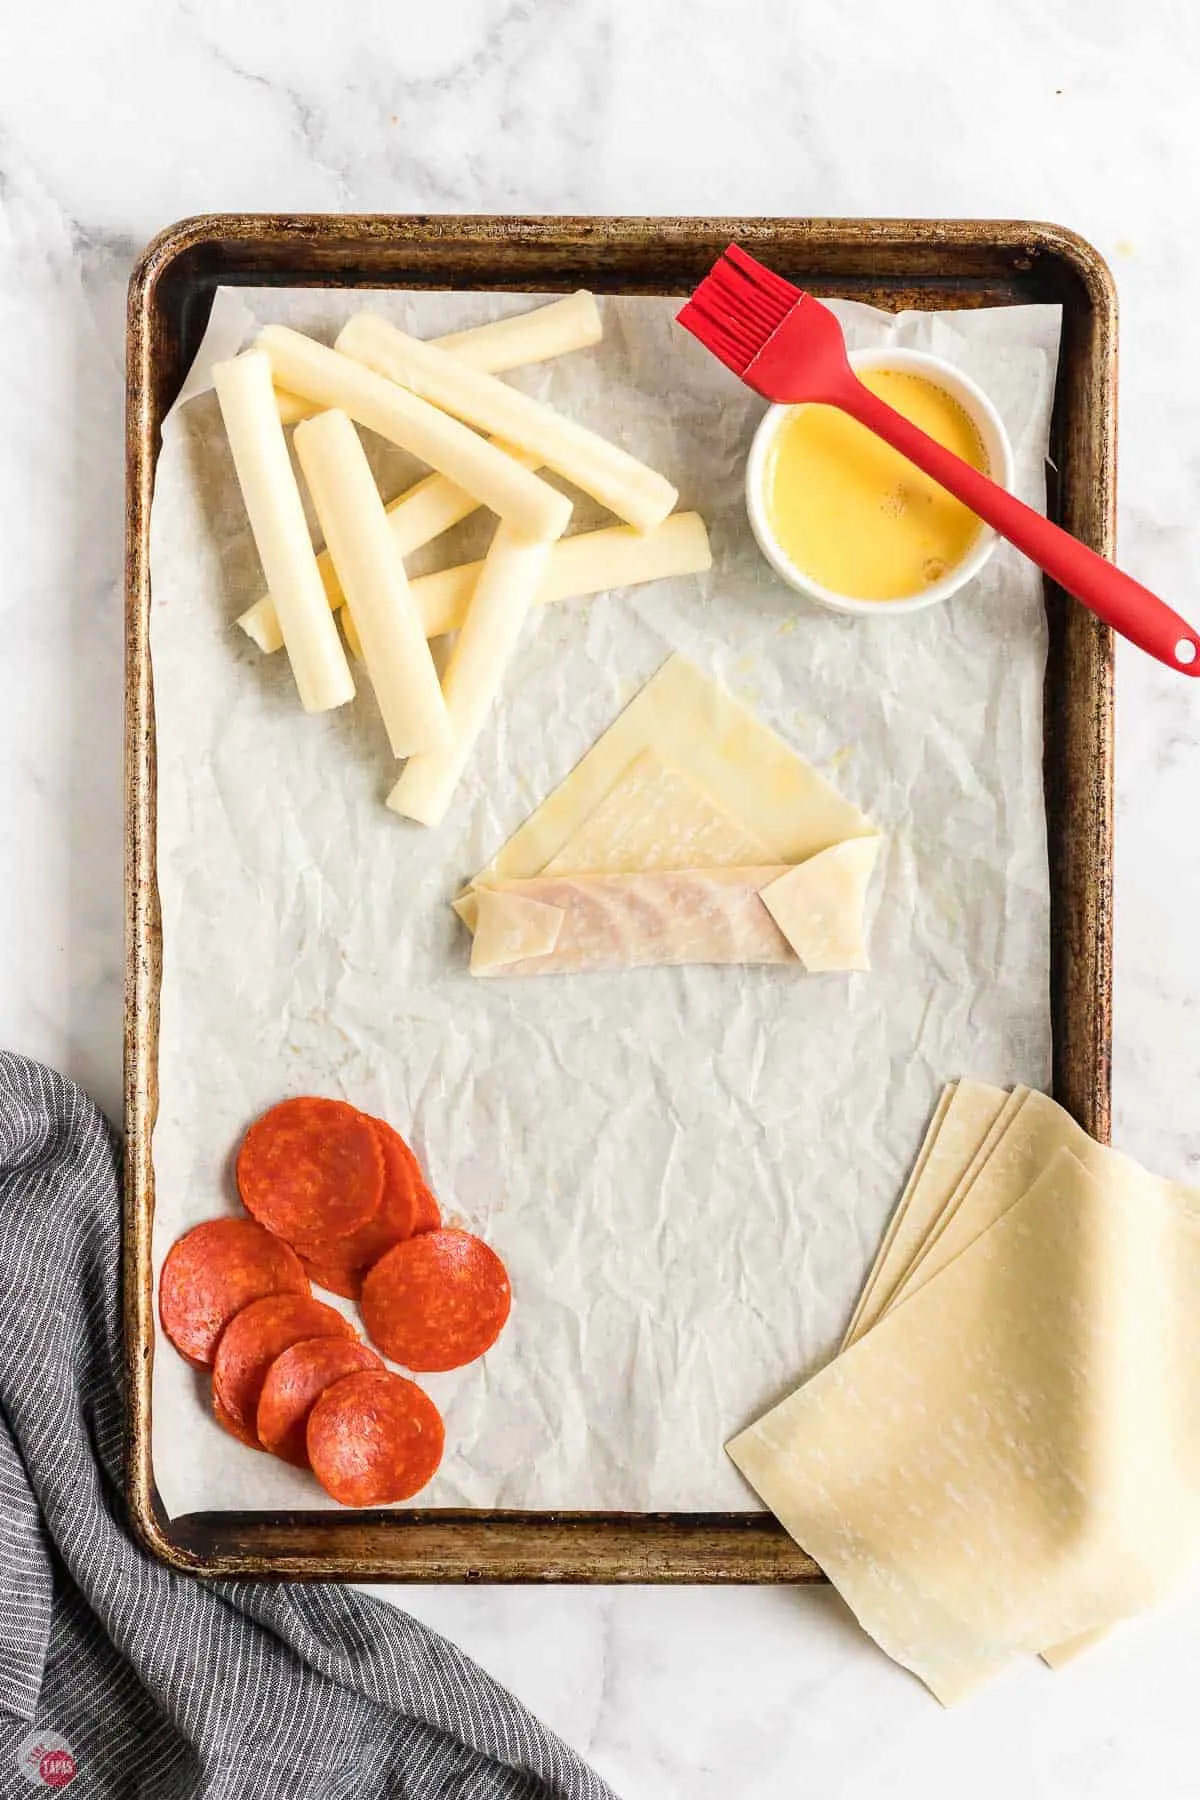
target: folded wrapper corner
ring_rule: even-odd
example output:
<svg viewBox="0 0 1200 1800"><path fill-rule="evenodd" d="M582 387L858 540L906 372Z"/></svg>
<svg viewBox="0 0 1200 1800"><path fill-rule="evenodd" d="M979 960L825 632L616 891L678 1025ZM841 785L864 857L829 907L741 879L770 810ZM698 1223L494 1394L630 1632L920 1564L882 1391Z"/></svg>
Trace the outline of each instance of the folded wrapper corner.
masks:
<svg viewBox="0 0 1200 1800"><path fill-rule="evenodd" d="M470 966L473 975L503 971L511 965L548 956L553 953L561 932L564 914L561 908L515 892L481 888L476 895L475 923Z"/></svg>
<svg viewBox="0 0 1200 1800"><path fill-rule="evenodd" d="M479 976L577 972L692 963L797 963L815 972L869 968L864 925L867 889L881 842L873 824L731 696L677 655L669 660L454 905L474 937L470 971Z"/></svg>
<svg viewBox="0 0 1200 1800"><path fill-rule="evenodd" d="M879 854L880 838L855 838L834 846L793 867L760 890L760 898L797 957L809 972L868 971L871 965L865 935L865 913L868 887Z"/></svg>

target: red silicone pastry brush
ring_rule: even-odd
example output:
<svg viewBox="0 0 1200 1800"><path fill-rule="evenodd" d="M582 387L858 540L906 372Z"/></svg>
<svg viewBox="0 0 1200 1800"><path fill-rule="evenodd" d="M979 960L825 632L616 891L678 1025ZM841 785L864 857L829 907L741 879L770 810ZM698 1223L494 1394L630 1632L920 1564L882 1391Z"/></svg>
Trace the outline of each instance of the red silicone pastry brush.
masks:
<svg viewBox="0 0 1200 1800"><path fill-rule="evenodd" d="M1051 578L1134 644L1174 669L1200 677L1200 636L1176 613L1151 592L927 435L864 386L850 367L841 325L829 309L732 244L678 314L678 320L749 387L773 402L818 402L835 406L877 434L1037 563Z"/></svg>

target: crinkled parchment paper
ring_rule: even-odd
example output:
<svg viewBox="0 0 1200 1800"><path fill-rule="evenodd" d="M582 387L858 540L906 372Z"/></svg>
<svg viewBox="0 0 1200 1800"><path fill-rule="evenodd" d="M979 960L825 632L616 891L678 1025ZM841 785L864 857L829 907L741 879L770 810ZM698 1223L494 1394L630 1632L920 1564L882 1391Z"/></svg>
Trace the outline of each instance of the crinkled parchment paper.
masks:
<svg viewBox="0 0 1200 1800"><path fill-rule="evenodd" d="M834 1351L937 1092L949 1076L1044 1084L1049 1074L1048 897L1041 771L1044 628L1037 573L1004 546L967 592L918 616L861 621L816 611L777 581L751 541L740 494L744 459L762 405L673 323L670 300L604 300L604 345L509 377L662 468L709 523L716 560L711 574L538 609L445 826L431 834L383 807L395 772L365 678L354 706L314 718L300 712L285 655L260 655L232 621L261 592L261 577L204 366L274 319L329 337L363 296L267 291L220 295L208 340L164 435L153 513L152 647L158 750L158 869L164 925L154 1259L190 1224L235 1206L230 1156L247 1121L286 1093L324 1092L386 1116L412 1140L447 1214L487 1236L509 1264L516 1302L506 1334L482 1362L425 1383L447 1419L447 1457L420 1505L518 1508L736 1510L757 1505L721 1445ZM478 982L467 974L469 941L448 904L675 648L721 678L880 824L888 839L876 885L872 975L811 977L773 967L645 970L621 975ZM1057 307L890 317L849 303L839 308L853 344L927 347L963 366L994 398L1014 440L1022 496L1040 506L1059 329ZM154 1464L167 1511L329 1505L311 1477L236 1444L208 1417L207 1385L163 1341L154 1360ZM526 295L386 294L369 303L425 336L529 306ZM422 551L413 572L480 552L486 519ZM369 442L387 496L421 472L401 453Z"/></svg>

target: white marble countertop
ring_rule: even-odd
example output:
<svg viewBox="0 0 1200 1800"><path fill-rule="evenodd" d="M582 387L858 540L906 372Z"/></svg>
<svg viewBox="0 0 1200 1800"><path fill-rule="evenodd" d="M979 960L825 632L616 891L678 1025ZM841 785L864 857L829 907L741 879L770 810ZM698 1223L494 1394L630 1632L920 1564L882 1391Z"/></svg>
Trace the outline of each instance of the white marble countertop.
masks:
<svg viewBox="0 0 1200 1800"><path fill-rule="evenodd" d="M1196 92L1200 89L1200 14L1168 0L978 0L972 5L697 0L445 0L433 7L129 0L114 9L65 0L9 12L0 67L0 516L3 526L0 734L5 800L0 889L0 1024L6 1044L63 1066L116 1115L120 1098L122 335L125 281L135 252L159 227L184 214L227 209L652 212L1027 216L1073 225L1111 259L1122 301L1121 553L1131 569L1200 618L1200 363L1181 324L1200 287ZM1193 1795L1200 1602L1183 1600L1055 1677L1032 1663L949 1715L866 1643L828 1590L426 1590L403 1599L477 1656L596 1762L627 1800L864 1800L883 1791L925 1800ZM1116 1140L1165 1172L1200 1179L1200 961L1193 946L1200 909L1200 690L1130 652L1119 659Z"/></svg>

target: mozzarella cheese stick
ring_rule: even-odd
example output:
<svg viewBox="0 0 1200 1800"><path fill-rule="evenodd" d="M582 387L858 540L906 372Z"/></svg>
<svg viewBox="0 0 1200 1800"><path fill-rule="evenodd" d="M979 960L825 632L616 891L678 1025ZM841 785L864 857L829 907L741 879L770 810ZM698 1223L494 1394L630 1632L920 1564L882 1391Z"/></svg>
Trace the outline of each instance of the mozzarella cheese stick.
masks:
<svg viewBox="0 0 1200 1800"><path fill-rule="evenodd" d="M359 314L352 317L335 340L338 351L466 422L538 455L543 462L631 524L645 530L659 523L673 510L679 494L666 479L612 443L486 373L465 366L442 348L408 335L375 315Z"/></svg>
<svg viewBox="0 0 1200 1800"><path fill-rule="evenodd" d="M605 527L558 541L552 548L534 599L535 604L548 604L676 576L705 571L711 567L711 553L706 528L698 513L673 514L646 533L625 525ZM475 561L423 576L413 582L413 593L429 638L460 629L484 563Z"/></svg>
<svg viewBox="0 0 1200 1800"><path fill-rule="evenodd" d="M560 541L552 548L534 604L576 599L611 590L709 570L712 559L706 528L698 513L677 513L644 534L624 525L605 527ZM460 628L484 562L480 560L453 566L413 580L410 585L428 638L433 638ZM237 620L263 651L275 650L282 641L261 600ZM332 606L341 606L343 597L325 557L318 558ZM345 625L348 643L354 649L353 626Z"/></svg>
<svg viewBox="0 0 1200 1800"><path fill-rule="evenodd" d="M390 502L385 509L393 537L394 553L404 558L478 509L478 501L444 475L430 474ZM237 623L265 653L273 653L283 645L272 598L268 592L238 617ZM344 598L331 557L326 549L316 557L331 608L341 607ZM536 466L534 458L515 450L512 455L530 469Z"/></svg>
<svg viewBox="0 0 1200 1800"><path fill-rule="evenodd" d="M449 742L449 719L435 668L400 558L395 554L386 517L365 452L347 414L329 411L296 427L295 449L342 588L352 607L363 656L394 755L402 758Z"/></svg>
<svg viewBox="0 0 1200 1800"><path fill-rule="evenodd" d="M494 374L545 360L600 342L603 328L594 295L584 289L524 313L431 339L472 367ZM284 390L276 390L281 420L289 426L319 412L319 405Z"/></svg>
<svg viewBox="0 0 1200 1800"><path fill-rule="evenodd" d="M452 746L412 757L386 803L403 815L430 826L440 824L489 710L543 574L551 546L547 542L523 538L503 521L498 527L444 675L443 690L453 732Z"/></svg>
<svg viewBox="0 0 1200 1800"><path fill-rule="evenodd" d="M604 331L595 297L585 289L579 291L526 312L428 340L470 367L493 374L544 361L599 342Z"/></svg>
<svg viewBox="0 0 1200 1800"><path fill-rule="evenodd" d="M348 414L353 420L411 452L475 496L526 537L552 539L562 534L571 513L570 501L506 453L419 396L332 349L285 327L270 325L262 330L256 344L268 359L277 385Z"/></svg>
<svg viewBox="0 0 1200 1800"><path fill-rule="evenodd" d="M320 410L317 404L291 392L277 387L275 391L276 406L281 423L287 426L293 426L301 421L310 417Z"/></svg>
<svg viewBox="0 0 1200 1800"><path fill-rule="evenodd" d="M268 358L255 350L214 365L213 379L235 467L264 573L275 597L281 631L304 710L316 713L339 706L354 698L355 687L318 570L302 502L276 407Z"/></svg>
<svg viewBox="0 0 1200 1800"><path fill-rule="evenodd" d="M353 614L349 606L343 605L340 611L340 617L346 648L354 658L361 660L363 655L362 643L354 621Z"/></svg>

